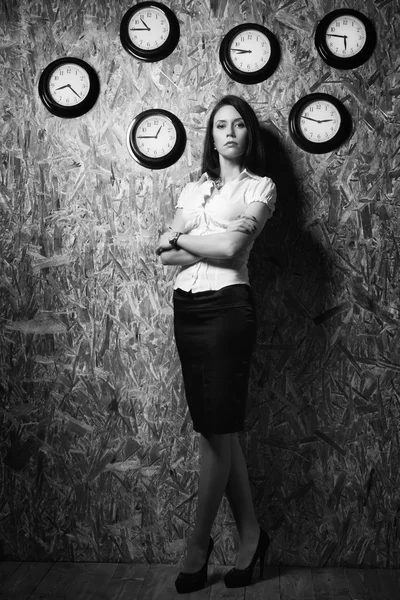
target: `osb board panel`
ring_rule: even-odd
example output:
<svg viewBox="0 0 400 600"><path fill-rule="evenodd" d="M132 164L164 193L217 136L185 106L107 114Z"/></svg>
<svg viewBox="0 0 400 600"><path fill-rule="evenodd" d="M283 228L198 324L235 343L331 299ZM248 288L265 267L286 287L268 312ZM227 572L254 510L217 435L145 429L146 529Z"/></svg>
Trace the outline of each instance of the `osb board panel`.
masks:
<svg viewBox="0 0 400 600"><path fill-rule="evenodd" d="M134 60L120 47L119 20L132 3L128 1L4 1L1 5L1 161L0 302L1 461L0 518L1 555L7 559L179 562L194 515L199 447L185 407L180 370L171 331L173 269L162 267L154 257L154 241L171 216L181 186L197 175L209 105L226 92L241 95L252 103L265 126L270 152L270 171L278 186L278 210L256 245L250 264L258 310L259 332L250 389L248 427L243 436L259 518L273 535L270 562L313 566L340 565L399 566L398 533L399 313L398 108L399 80L399 1L351 2L374 20L379 40L373 58L357 70L339 72L324 65L313 46L313 32L320 17L343 3L332 1L166 1L177 14L181 25L181 41L173 54L160 63L146 64ZM344 101L356 123L351 139L336 152L318 156L301 152L288 137L287 120L291 106L303 94L315 91L330 92ZM218 48L224 33L244 20L264 23L278 35L283 57L274 77L257 86L244 86L227 79L218 62ZM62 120L49 114L38 99L37 82L47 63L65 54L86 59L99 73L102 94L94 108L80 119ZM157 172L137 167L127 152L124 135L131 120L139 111L159 105L180 115L189 139L184 156L171 168ZM215 525L217 561L233 563L237 538L225 500Z"/></svg>

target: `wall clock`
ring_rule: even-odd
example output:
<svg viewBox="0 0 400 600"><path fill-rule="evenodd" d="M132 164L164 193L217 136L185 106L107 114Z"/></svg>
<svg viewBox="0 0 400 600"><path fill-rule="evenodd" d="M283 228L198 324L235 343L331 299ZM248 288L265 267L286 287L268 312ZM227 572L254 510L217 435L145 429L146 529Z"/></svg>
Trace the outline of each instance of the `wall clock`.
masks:
<svg viewBox="0 0 400 600"><path fill-rule="evenodd" d="M38 87L39 95L46 108L53 114L59 117L68 118L78 117L84 114L93 107L99 95L100 88L98 76L93 68L87 63L81 59L69 57L65 57L56 60L49 64L43 71L40 77Z"/></svg>
<svg viewBox="0 0 400 600"><path fill-rule="evenodd" d="M178 20L174 12L166 6L160 3L151 1L142 2L130 8L124 15L121 21L120 28L120 39L124 49L138 59L144 61L152 62L161 60L170 55L177 45L180 37L180 29Z"/></svg>
<svg viewBox="0 0 400 600"><path fill-rule="evenodd" d="M320 93L314 93L302 97L292 108L289 115L289 130L292 138L299 147L308 152L319 154L330 152L340 146L350 135L352 128L352 121L350 115L342 102L330 94Z"/></svg>
<svg viewBox="0 0 400 600"><path fill-rule="evenodd" d="M359 11L351 9L344 8L329 13L320 21L316 29L315 36L315 45L320 55L327 64L338 69L351 69L359 66L368 60L373 53L376 43L376 33L373 25L369 19Z"/></svg>
<svg viewBox="0 0 400 600"><path fill-rule="evenodd" d="M127 136L127 143L128 149L131 155L140 165L150 169L160 169L169 167L179 159L185 150L186 142L186 131L181 121L171 112L161 109L149 109L136 116L128 127Z"/></svg>
<svg viewBox="0 0 400 600"><path fill-rule="evenodd" d="M280 56L280 50L278 42L274 34L266 28L258 24L247 23L238 26L230 30L225 36L222 41L219 52L220 61L225 71L233 80L245 84L254 84L259 83L270 77L275 70L279 62Z"/></svg>

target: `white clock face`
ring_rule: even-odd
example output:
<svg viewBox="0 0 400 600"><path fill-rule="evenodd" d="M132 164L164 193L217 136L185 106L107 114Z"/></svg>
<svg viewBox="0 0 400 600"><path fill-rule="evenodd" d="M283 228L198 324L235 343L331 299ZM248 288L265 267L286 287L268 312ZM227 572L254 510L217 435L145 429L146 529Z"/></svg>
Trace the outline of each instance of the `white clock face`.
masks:
<svg viewBox="0 0 400 600"><path fill-rule="evenodd" d="M153 115L142 120L137 127L135 133L136 144L139 151L148 158L162 158L172 151L177 139L177 135L176 130L171 120L163 115Z"/></svg>
<svg viewBox="0 0 400 600"><path fill-rule="evenodd" d="M326 33L326 42L329 49L335 56L345 58L351 57L357 55L362 49L366 42L366 30L364 24L357 18L351 15L342 15L334 20L329 26Z"/></svg>
<svg viewBox="0 0 400 600"><path fill-rule="evenodd" d="M332 103L325 100L318 100L310 103L304 107L300 114L299 121L300 130L305 138L310 141L316 143L321 143L329 141L336 135L339 130L341 122L341 118L338 109Z"/></svg>
<svg viewBox="0 0 400 600"><path fill-rule="evenodd" d="M255 72L265 67L269 60L271 55L271 46L268 38L261 32L257 30L249 29L240 33L233 38L230 47L230 57L233 64L238 70L249 73Z"/></svg>
<svg viewBox="0 0 400 600"><path fill-rule="evenodd" d="M88 74L85 69L74 63L65 63L55 69L51 74L49 80L49 91L55 102L64 107L75 106L83 101L89 93L90 87L90 83Z"/></svg>
<svg viewBox="0 0 400 600"><path fill-rule="evenodd" d="M154 50L160 48L166 41L170 32L170 27L169 22L163 11L155 7L149 7L137 10L129 21L129 36L133 44L142 50Z"/></svg>

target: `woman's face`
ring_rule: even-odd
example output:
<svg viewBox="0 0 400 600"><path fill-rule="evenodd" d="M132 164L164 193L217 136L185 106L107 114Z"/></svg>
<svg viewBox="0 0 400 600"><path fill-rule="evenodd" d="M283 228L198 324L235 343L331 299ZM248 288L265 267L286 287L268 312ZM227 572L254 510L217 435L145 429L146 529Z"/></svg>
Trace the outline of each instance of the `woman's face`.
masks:
<svg viewBox="0 0 400 600"><path fill-rule="evenodd" d="M241 157L245 154L248 141L248 132L244 121L239 112L232 105L225 105L218 110L214 117L213 128L212 132L215 146L218 153L228 160L235 162L241 162Z"/></svg>

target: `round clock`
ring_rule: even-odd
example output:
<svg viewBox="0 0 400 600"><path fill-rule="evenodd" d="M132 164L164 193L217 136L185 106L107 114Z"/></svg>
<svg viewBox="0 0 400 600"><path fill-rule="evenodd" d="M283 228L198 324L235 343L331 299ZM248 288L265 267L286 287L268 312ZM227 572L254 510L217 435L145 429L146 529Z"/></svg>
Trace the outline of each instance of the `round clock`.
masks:
<svg viewBox="0 0 400 600"><path fill-rule="evenodd" d="M376 32L370 20L357 10L344 8L330 12L321 20L316 29L315 36L315 45L320 55L327 64L338 69L351 69L359 66L368 60L373 53L376 43Z"/></svg>
<svg viewBox="0 0 400 600"><path fill-rule="evenodd" d="M292 108L289 115L289 130L292 138L299 147L308 152L319 154L330 152L340 146L350 135L352 128L352 123L350 115L344 105L336 98L326 93L314 93L302 97Z"/></svg>
<svg viewBox="0 0 400 600"><path fill-rule="evenodd" d="M149 1L142 2L130 8L124 15L121 21L120 28L120 39L124 49L138 59L144 61L152 62L161 60L168 56L174 50L178 43L180 35L180 29L178 20L173 11L164 5L157 2Z"/></svg>
<svg viewBox="0 0 400 600"><path fill-rule="evenodd" d="M150 169L161 169L169 167L179 159L185 150L186 142L186 134L185 129L181 121L173 114L168 111L161 109L151 109L143 112L136 116L128 127L127 136L127 143L128 149L131 155L140 165Z"/></svg>
<svg viewBox="0 0 400 600"><path fill-rule="evenodd" d="M265 27L258 24L247 23L238 26L230 30L225 36L222 41L219 52L220 61L227 74L234 80L240 83L247 84L254 84L259 83L270 77L275 70L279 62L280 56L280 50L278 42L273 33Z"/></svg>
<svg viewBox="0 0 400 600"><path fill-rule="evenodd" d="M99 95L100 88L98 76L92 67L81 59L69 57L65 57L56 60L49 64L43 71L40 77L38 87L39 95L46 108L54 115L65 118L72 118L81 116L91 109L94 105Z"/></svg>

